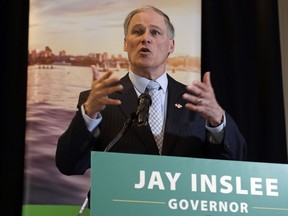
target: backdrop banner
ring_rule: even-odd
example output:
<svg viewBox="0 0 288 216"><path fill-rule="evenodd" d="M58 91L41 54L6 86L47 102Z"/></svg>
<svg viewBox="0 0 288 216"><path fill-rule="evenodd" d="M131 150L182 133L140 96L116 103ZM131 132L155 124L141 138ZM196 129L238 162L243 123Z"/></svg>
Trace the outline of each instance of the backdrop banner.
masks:
<svg viewBox="0 0 288 216"><path fill-rule="evenodd" d="M176 216L192 215L203 216L244 215L279 216L288 214L288 186L287 182L288 176L288 165L263 163L216 160L163 156L155 156L115 153L94 152L91 154L92 159L91 182L91 216L100 215L113 215L140 216L155 215Z"/></svg>
<svg viewBox="0 0 288 216"><path fill-rule="evenodd" d="M23 195L23 211L22 216L69 216L77 214L90 189L90 169L86 171L84 175L74 175L70 176L62 174L55 165L55 156L58 140L68 127L77 109L77 105L80 92L91 89L91 65L96 65L102 76L108 71L113 71L113 77L120 79L128 73L129 63L127 52L123 50L124 34L123 23L127 14L131 11L146 4L152 4L149 0L136 1L132 0L121 1L115 0L109 0L109 4L104 0L77 0L51 1L31 0L29 12L29 48L28 52L26 118L25 152L24 188ZM167 60L167 73L176 80L185 84L190 83L194 80L200 80L201 62L201 0L190 0L179 3L173 0L154 0L153 5L168 14L176 30L177 47Z"/></svg>

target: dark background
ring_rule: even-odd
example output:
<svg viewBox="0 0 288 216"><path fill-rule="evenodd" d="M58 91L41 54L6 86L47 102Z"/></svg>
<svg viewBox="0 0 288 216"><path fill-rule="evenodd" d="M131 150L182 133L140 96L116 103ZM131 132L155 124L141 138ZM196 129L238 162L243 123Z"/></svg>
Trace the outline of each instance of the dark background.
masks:
<svg viewBox="0 0 288 216"><path fill-rule="evenodd" d="M27 63L28 45L28 26L29 4L29 0L1 0L0 11L0 29L1 41L0 50L1 56L0 60L1 86L1 130L1 165L0 175L1 182L0 195L1 204L0 202L1 215L17 216L21 215L22 202L24 161L25 132L26 98Z"/></svg>
<svg viewBox="0 0 288 216"><path fill-rule="evenodd" d="M218 100L225 110L233 116L248 143L248 161L275 163L287 163L287 157L282 79L277 0L202 0L202 72L211 71L212 82ZM28 38L29 6L29 0L1 0L0 10L1 20L1 60L0 64L1 78L1 164L1 215L17 216L21 214L22 203L25 137L26 92L27 70Z"/></svg>
<svg viewBox="0 0 288 216"><path fill-rule="evenodd" d="M265 162L283 163L287 162L287 155L285 131L285 123L283 93L278 15L278 1L274 0L203 0L202 4L202 71L210 70L214 89L219 102L224 108L228 112L234 117L248 144L248 160L252 161Z"/></svg>

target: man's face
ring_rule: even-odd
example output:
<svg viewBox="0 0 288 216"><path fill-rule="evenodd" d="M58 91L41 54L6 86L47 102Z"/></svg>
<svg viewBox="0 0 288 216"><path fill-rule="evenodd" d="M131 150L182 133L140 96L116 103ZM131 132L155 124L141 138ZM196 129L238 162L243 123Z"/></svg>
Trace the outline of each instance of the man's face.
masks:
<svg viewBox="0 0 288 216"><path fill-rule="evenodd" d="M144 12L138 13L133 16L128 27L128 33L124 41L124 50L127 51L131 66L132 71L139 74L140 71L147 73L147 71L152 74L157 75L164 73L166 60L168 56L174 49L174 39L169 39L168 34L168 30L163 17L157 13L151 10L149 10Z"/></svg>

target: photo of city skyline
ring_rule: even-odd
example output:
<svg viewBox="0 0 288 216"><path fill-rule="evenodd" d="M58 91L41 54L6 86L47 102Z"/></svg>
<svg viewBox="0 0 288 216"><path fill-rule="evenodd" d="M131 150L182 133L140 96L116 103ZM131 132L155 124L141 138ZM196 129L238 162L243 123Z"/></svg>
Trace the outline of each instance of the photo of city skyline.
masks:
<svg viewBox="0 0 288 216"><path fill-rule="evenodd" d="M188 55L193 57L200 56L201 20L201 1L197 0L184 0L179 3L171 0L145 1L121 1L109 0L111 1L100 0L96 1L88 0L84 2L79 0L67 0L59 2L54 0L48 1L30 0L29 51L35 50L42 51L47 45L57 54L65 49L67 55L88 55L91 53L102 53L106 52L112 55L119 56L117 55L127 56L123 49L124 34L123 25L124 19L128 12L140 6L149 4L161 8L164 12L168 14L175 28L176 36L175 34L176 48L174 54L176 56Z"/></svg>
<svg viewBox="0 0 288 216"><path fill-rule="evenodd" d="M59 65L89 66L93 64L98 66L99 70L106 71L110 70L115 71L122 69L127 71L129 66L129 62L123 48L124 37L123 22L126 15L121 8L132 8L151 3L149 1L138 3L127 4L127 2L120 3L115 1L104 2L100 1L87 1L87 5L79 5L79 1L75 0L69 0L59 4L52 4L49 2L39 4L39 1L32 1L31 5L29 35L29 65L33 65L37 64L41 67L53 67L53 65ZM177 5L173 2L165 1L165 5L162 1L152 2L157 8L158 4L170 17L176 31L175 41L176 47L174 53L171 54L167 62L167 71L175 72L180 71L200 73L201 55L200 47L201 43L200 39L201 35L201 15L199 14L201 3L199 0L183 1L181 5Z"/></svg>

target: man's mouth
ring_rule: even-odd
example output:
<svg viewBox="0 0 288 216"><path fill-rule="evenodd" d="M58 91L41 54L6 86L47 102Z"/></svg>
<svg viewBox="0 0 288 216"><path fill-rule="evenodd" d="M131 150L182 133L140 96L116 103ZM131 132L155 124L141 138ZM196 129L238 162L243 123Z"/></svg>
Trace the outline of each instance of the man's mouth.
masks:
<svg viewBox="0 0 288 216"><path fill-rule="evenodd" d="M152 52L147 48L142 48L138 51L142 53L147 53Z"/></svg>

